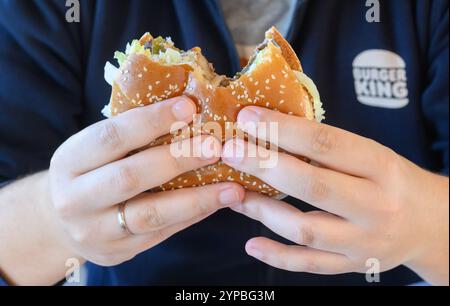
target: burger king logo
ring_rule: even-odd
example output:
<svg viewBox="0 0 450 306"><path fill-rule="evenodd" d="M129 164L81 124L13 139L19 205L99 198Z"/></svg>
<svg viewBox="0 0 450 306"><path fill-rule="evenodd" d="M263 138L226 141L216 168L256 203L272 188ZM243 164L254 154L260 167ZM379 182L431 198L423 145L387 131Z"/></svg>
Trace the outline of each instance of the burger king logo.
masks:
<svg viewBox="0 0 450 306"><path fill-rule="evenodd" d="M355 84L355 89L358 101L363 104L374 107L380 107L394 109L404 108L409 103L408 94L406 68L405 61L398 55L390 51L384 50L368 50L359 54L353 61L353 73Z"/></svg>

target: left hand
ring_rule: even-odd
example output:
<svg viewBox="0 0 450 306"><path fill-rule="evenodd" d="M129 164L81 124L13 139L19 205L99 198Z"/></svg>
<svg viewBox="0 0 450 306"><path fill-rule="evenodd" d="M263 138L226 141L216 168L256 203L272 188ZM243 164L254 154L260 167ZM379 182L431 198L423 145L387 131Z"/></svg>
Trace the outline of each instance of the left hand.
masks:
<svg viewBox="0 0 450 306"><path fill-rule="evenodd" d="M449 178L427 172L385 147L374 141L337 128L257 107L248 107L239 114L238 122L244 127L248 122L279 122L278 145L285 151L307 157L319 165L312 165L287 154L270 151L263 154L278 154L277 167L266 169L260 167L260 158L247 156L246 152L256 145L239 140L229 140L223 148L223 162L237 169L258 177L285 194L295 197L323 210L305 213L283 202L249 192L244 203L232 207L236 211L261 222L278 234L296 244L288 246L263 237L253 238L246 243L246 250L248 254L272 266L288 270L324 274L334 274L367 271L366 263L369 258L378 259L382 272L404 264L431 283L448 284L449 232ZM266 136L249 129L249 134L260 139Z"/></svg>

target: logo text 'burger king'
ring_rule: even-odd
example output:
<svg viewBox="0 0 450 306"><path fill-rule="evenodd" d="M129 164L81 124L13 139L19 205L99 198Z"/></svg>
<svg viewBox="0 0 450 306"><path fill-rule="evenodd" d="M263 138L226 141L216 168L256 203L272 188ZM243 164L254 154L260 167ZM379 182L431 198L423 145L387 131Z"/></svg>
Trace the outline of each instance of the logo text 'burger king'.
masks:
<svg viewBox="0 0 450 306"><path fill-rule="evenodd" d="M371 106L395 109L404 107L409 104L408 95L406 65L404 60L398 55L390 51L384 50L367 50L358 55L353 62L353 74L355 82L355 88L358 101L363 104Z"/></svg>

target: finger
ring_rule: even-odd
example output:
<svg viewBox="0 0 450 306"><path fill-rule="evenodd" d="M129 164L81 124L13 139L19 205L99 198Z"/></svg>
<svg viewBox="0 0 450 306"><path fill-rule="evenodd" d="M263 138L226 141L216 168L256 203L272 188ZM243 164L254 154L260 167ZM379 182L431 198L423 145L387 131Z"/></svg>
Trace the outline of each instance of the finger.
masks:
<svg viewBox="0 0 450 306"><path fill-rule="evenodd" d="M222 152L222 158L225 163L234 168L257 177L283 193L304 201L321 209L346 218L359 219L363 216L370 215L371 209L365 204L368 198L376 199L378 196L373 185L370 181L340 173L327 169L316 167L302 161L290 155L271 151L265 149L239 139L227 141ZM256 150L265 152L261 155L270 155L271 167L262 167L263 159L248 152L255 152Z"/></svg>
<svg viewBox="0 0 450 306"><path fill-rule="evenodd" d="M256 123L260 122L265 123L276 122L278 125L278 131L283 131L277 134L276 145L284 149L289 152L307 157L331 169L357 176L369 178L376 178L379 176L384 176L381 166L387 163L389 158L393 155L392 151L374 141L332 126L322 124L302 118L291 116L263 108L250 106L241 111L238 117L238 122L241 128L253 136L262 138L267 141L271 141L268 137L269 133L265 133L260 129L254 128Z"/></svg>
<svg viewBox="0 0 450 306"><path fill-rule="evenodd" d="M338 274L352 272L352 262L344 255L322 251L300 246L293 246L285 245L275 241L262 237L258 237L248 241L245 247L248 254L253 257L269 265L277 268L294 272L304 272L318 274Z"/></svg>
<svg viewBox="0 0 450 306"><path fill-rule="evenodd" d="M316 249L344 254L353 246L355 239L359 239L361 235L358 229L347 221L334 215L324 212L314 212L304 213L292 206L286 203L254 193L247 193L245 201L240 204L231 206L231 209L247 216L262 223L277 234L297 244L307 246Z"/></svg>
<svg viewBox="0 0 450 306"><path fill-rule="evenodd" d="M221 184L211 185L195 188L188 188L164 192L139 195L126 203L124 212L128 228L133 234L142 235L153 233L158 233L166 228L203 216L210 214L218 210L243 201L244 197L244 190L240 185L233 183L223 183ZM118 208L115 206L109 209L107 215L108 220L105 224L105 229L109 229L108 239L112 240L126 237L128 234L122 230L118 224L117 220Z"/></svg>
<svg viewBox="0 0 450 306"><path fill-rule="evenodd" d="M110 206L127 200L139 194L169 181L175 177L191 170L200 168L218 161L221 149L221 144L217 139L211 136L198 136L175 144L160 146L143 151L119 161L117 161L75 178L67 188L73 199L73 203L79 203L80 211L90 211ZM186 148L186 154L177 156L174 148L180 146Z"/></svg>
<svg viewBox="0 0 450 306"><path fill-rule="evenodd" d="M131 151L138 149L147 145L152 141L159 137L167 134L174 129L180 129L192 121L193 115L196 111L196 106L191 100L185 97L178 97L163 102L140 108L130 110L116 117L101 121L83 130L69 139L57 152L56 164L71 172L75 176L97 168L110 162L122 158Z"/></svg>
<svg viewBox="0 0 450 306"><path fill-rule="evenodd" d="M123 238L118 240L114 241L114 244L117 245L117 249L125 253L129 252L131 254L130 258L149 249L166 240L175 234L181 231L198 223L214 213L210 213L208 214L199 216L194 218L190 220L179 223L173 225L155 232L150 233L145 235L129 236Z"/></svg>

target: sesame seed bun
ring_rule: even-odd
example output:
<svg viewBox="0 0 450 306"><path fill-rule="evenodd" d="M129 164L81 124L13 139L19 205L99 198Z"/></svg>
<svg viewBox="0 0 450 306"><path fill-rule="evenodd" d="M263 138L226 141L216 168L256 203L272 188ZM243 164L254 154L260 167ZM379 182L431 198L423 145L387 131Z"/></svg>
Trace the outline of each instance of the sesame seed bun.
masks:
<svg viewBox="0 0 450 306"><path fill-rule="evenodd" d="M278 30L274 27L271 28L271 29L266 32L266 40L271 40L275 41L282 51L283 56L292 70L303 72L303 70L300 61L297 56L295 52L291 46L285 39Z"/></svg>
<svg viewBox="0 0 450 306"><path fill-rule="evenodd" d="M184 52L174 48L169 52L152 54L142 49L138 52L127 54L126 60L121 64L120 71L112 85L112 93L107 113L114 116L133 108L148 105L181 95L189 96L197 105L199 116L197 124L202 123L199 131L191 125L182 138L192 137L195 133L212 134L224 142L236 134L232 123L236 122L238 113L247 106L261 106L284 113L312 120L316 119L314 95L299 79L298 74L303 71L299 60L292 48L276 29L272 28L266 34L266 40L258 48L246 68L233 79L215 74L212 65L203 57L200 47ZM164 191L230 181L238 183L247 189L274 197L280 197L280 192L257 178L229 167L221 162L216 164L186 173L154 189L154 191ZM166 145L182 139L173 135L166 135L149 144L146 148L162 145ZM151 45L153 38L150 34L146 34L138 41L143 46ZM218 123L222 129L219 134L207 129L207 124L211 122Z"/></svg>

